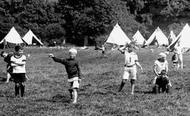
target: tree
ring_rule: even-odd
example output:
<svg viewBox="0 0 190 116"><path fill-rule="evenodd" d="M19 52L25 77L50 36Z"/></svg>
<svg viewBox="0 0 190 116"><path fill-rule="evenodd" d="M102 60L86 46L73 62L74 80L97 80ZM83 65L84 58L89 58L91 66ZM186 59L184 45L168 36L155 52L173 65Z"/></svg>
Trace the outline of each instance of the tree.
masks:
<svg viewBox="0 0 190 116"><path fill-rule="evenodd" d="M112 11L113 10L105 0L76 0L59 0L58 5L59 6L58 8L60 12L61 13L65 15L66 24L65 29L66 27L67 37L68 39L72 39L71 41L78 39L83 42L83 38L86 36L94 36L98 33L104 33L106 32L106 28L111 24L113 20Z"/></svg>

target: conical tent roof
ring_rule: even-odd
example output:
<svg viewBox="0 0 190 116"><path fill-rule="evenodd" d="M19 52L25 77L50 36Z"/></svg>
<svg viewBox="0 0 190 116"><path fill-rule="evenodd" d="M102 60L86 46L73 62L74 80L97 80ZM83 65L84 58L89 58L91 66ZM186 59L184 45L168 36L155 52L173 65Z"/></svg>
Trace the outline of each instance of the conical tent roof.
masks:
<svg viewBox="0 0 190 116"><path fill-rule="evenodd" d="M182 30L176 38L169 46L168 48L171 48L177 45L177 42L179 46L183 48L190 48L190 27L187 23L183 28Z"/></svg>
<svg viewBox="0 0 190 116"><path fill-rule="evenodd" d="M119 25L117 24L116 24L110 34L106 42L106 43L110 43L120 45L124 45L131 42L131 41L123 31Z"/></svg>
<svg viewBox="0 0 190 116"><path fill-rule="evenodd" d="M40 45L44 45L43 44L36 36L37 35L33 35L35 34L30 30L29 30L22 39L29 45L32 45L33 43L33 39L35 39Z"/></svg>
<svg viewBox="0 0 190 116"><path fill-rule="evenodd" d="M155 41L157 41L158 45L160 46L164 45L168 45L169 43L168 39L159 27L157 27L157 28L149 38L146 42L145 45L149 45Z"/></svg>
<svg viewBox="0 0 190 116"><path fill-rule="evenodd" d="M19 44L23 43L23 39L22 41L21 37L14 27L12 27L10 31L8 33L3 39L3 41L2 39L0 43L7 42L15 44Z"/></svg>
<svg viewBox="0 0 190 116"><path fill-rule="evenodd" d="M133 35L132 39L133 37L133 41L137 42L136 43L136 44L141 45L143 45L145 42L146 41L142 35L139 30Z"/></svg>

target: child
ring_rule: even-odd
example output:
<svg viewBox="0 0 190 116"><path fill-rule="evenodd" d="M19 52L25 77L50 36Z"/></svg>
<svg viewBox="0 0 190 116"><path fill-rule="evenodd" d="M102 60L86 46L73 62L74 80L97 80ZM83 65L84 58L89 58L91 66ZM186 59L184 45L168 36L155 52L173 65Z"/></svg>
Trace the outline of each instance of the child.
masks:
<svg viewBox="0 0 190 116"><path fill-rule="evenodd" d="M182 47L178 46L175 46L174 48L174 52L177 54L179 63L179 66L182 70L183 68L183 56Z"/></svg>
<svg viewBox="0 0 190 116"><path fill-rule="evenodd" d="M6 83L8 83L11 77L12 70L11 63L10 59L13 54L14 53L7 53L4 51L1 52L1 57L3 57L5 62L7 63L7 68L6 66L7 70L7 78Z"/></svg>
<svg viewBox="0 0 190 116"><path fill-rule="evenodd" d="M12 76L13 80L15 83L15 94L16 98L19 94L20 93L21 93L21 97L23 97L25 92L25 85L23 84L26 80L26 75L25 77L26 71L25 67L26 61L26 57L27 56L23 55L23 48L20 46L15 46L15 51L14 55L11 58L11 66L13 67L13 71Z"/></svg>
<svg viewBox="0 0 190 116"><path fill-rule="evenodd" d="M168 70L168 63L166 59L167 55L166 57L166 54L161 52L158 57L158 58L154 63L153 70L156 76L153 81L153 82L154 87L156 83L156 79L160 76L162 70L165 70L167 75ZM170 87L171 86L171 82L169 82Z"/></svg>
<svg viewBox="0 0 190 116"><path fill-rule="evenodd" d="M169 93L170 87L169 82L170 82L165 70L162 70L160 74L157 78L156 81L154 89L153 87L154 90L152 90L156 93L164 92Z"/></svg>
<svg viewBox="0 0 190 116"><path fill-rule="evenodd" d="M124 72L121 84L119 89L119 93L121 91L124 86L126 82L126 80L129 80L129 76L131 76L130 82L131 84L131 92L132 96L134 94L135 82L137 78L137 69L136 65L137 66L142 70L143 70L142 67L138 61L138 57L136 53L134 52L133 51L133 46L129 44L128 46L128 44L122 49L118 49L119 51L125 55L125 59Z"/></svg>
<svg viewBox="0 0 190 116"><path fill-rule="evenodd" d="M179 66L179 64L178 59L179 61L177 53L175 51L172 57L172 61L174 69L178 70Z"/></svg>
<svg viewBox="0 0 190 116"><path fill-rule="evenodd" d="M79 66L78 61L76 61L77 50L73 48L72 47L69 51L69 58L65 59L61 59L57 58L52 54L49 54L49 57L54 58L52 59L56 62L62 63L61 64L65 65L66 71L68 75L68 81L70 84L71 89L69 89L70 94L71 98L74 98L73 102L74 104L77 103L77 95L78 97L77 91L79 87L79 82L81 78L81 74Z"/></svg>

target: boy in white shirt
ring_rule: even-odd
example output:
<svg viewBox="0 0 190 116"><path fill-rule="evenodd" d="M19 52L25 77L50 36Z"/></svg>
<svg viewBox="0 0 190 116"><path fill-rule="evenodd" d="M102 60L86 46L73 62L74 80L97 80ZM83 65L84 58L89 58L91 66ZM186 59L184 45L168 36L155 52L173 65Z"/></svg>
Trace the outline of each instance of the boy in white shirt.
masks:
<svg viewBox="0 0 190 116"><path fill-rule="evenodd" d="M20 46L15 46L15 52L13 56L11 58L11 65L13 68L12 76L13 80L15 83L15 96L18 96L20 92L21 96L22 97L24 96L25 88L24 84L23 84L26 80L26 75L25 77L26 71L25 67L26 61L26 57L27 56L23 55L23 48Z"/></svg>
<svg viewBox="0 0 190 116"><path fill-rule="evenodd" d="M127 44L128 45L124 45L126 46L122 49L119 48L118 50L125 55L125 59L124 72L121 84L119 89L119 93L121 91L124 86L126 82L127 79L128 81L130 76L131 78L130 77L131 88L131 94L134 94L135 82L137 78L137 69L136 65L137 66L142 70L143 70L142 67L138 61L138 57L136 53L134 52L133 51L133 47L134 49L133 45Z"/></svg>

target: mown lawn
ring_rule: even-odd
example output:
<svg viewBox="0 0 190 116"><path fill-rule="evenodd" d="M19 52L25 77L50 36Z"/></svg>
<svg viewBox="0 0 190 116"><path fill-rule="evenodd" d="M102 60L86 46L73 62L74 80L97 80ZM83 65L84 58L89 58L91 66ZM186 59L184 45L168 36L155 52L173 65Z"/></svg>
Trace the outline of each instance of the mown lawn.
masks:
<svg viewBox="0 0 190 116"><path fill-rule="evenodd" d="M171 67L171 54L167 57L170 64L169 76L173 85L172 94L158 94L156 95L151 93L152 88L151 83L154 76L152 69L152 66L158 54L163 49L156 49L153 54L149 49L136 50L139 56L139 60L145 71L138 73L138 78L137 85L135 89L135 95L130 95L130 83L126 84L122 92L118 93L117 91L120 84L123 71L124 56L117 51L109 51L107 58L101 58L101 51L96 51L92 49L78 51L78 59L80 62L81 69L83 76L82 82L79 91L79 95L78 104L73 105L70 102L68 90L69 86L67 82L67 75L63 65L53 62L48 56L49 53L53 53L59 57L67 57L67 49L53 49L27 48L25 50L26 54L31 54L27 61L27 74L30 79L26 83L26 96L23 98L14 98L14 83L11 82L7 84L3 82L0 83L0 115L11 116L190 116L190 76L189 78L190 71L190 54L184 54L184 62L185 66L184 70L174 71ZM5 76L5 69L6 65L1 57L0 61L1 65L0 70L1 81Z"/></svg>

